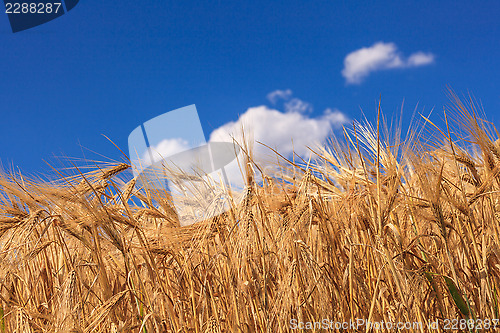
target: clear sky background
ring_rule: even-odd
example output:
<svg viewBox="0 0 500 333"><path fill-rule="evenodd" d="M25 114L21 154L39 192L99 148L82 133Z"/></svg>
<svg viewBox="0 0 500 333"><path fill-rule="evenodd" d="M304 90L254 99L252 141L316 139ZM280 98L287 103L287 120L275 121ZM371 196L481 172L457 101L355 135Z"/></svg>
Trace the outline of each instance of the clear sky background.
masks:
<svg viewBox="0 0 500 333"><path fill-rule="evenodd" d="M87 150L95 151L111 159L123 160L118 150L100 134L105 134L127 153L128 134L140 124L167 111L195 103L207 138L212 132L254 109L253 119L268 122L299 113L303 119L320 122L324 120L361 119L363 111L369 119L374 120L380 94L384 113L388 115L398 114L403 100L406 124L418 103L417 111L427 113L434 107L433 119L442 119L442 106L448 103L445 86L449 85L458 93L471 93L482 102L489 120L497 124L500 107L500 3L495 1L302 1L115 1L82 0L72 11L53 21L26 31L12 34L6 14L0 14L0 141L0 159L5 168L14 165L30 174L48 170L43 160L54 161L54 156L99 158ZM278 109L284 115L271 114L271 109ZM338 117L329 118L327 108ZM273 131L268 123L263 132Z"/></svg>

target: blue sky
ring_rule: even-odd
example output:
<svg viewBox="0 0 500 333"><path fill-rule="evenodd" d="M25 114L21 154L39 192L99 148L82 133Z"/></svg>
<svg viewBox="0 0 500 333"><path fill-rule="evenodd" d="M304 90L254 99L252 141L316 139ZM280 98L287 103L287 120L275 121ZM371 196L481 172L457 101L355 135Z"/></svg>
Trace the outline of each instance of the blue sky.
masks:
<svg viewBox="0 0 500 333"><path fill-rule="evenodd" d="M363 3L348 1L250 1L246 2L196 1L106 2L89 0L82 1L69 13L44 25L13 34L5 14L0 15L0 90L1 106L0 137L0 159L5 168L13 164L29 174L48 170L43 160L54 162L53 156L100 158L89 151L95 151L111 159L122 160L121 153L100 134L105 134L126 152L128 134L140 124L164 112L195 103L207 138L211 132L246 113L248 109L263 106L285 111L284 100L273 105L267 96L277 90L294 92L287 99L309 103L302 113L307 119L321 119L326 109L338 110L349 119L360 119L363 111L369 119L374 119L379 96L381 95L383 112L389 116L398 113L403 101L406 123L418 103L418 111L425 113L435 107L434 119L440 119L443 105L447 103L446 85L461 93L470 92L481 101L489 119L498 125L500 65L500 5L498 1L418 1L372 1ZM364 64L373 70L352 84L342 73L347 56L361 49L378 50L373 63ZM412 54L426 55L418 67L410 62ZM368 52L368 59L375 55Z"/></svg>

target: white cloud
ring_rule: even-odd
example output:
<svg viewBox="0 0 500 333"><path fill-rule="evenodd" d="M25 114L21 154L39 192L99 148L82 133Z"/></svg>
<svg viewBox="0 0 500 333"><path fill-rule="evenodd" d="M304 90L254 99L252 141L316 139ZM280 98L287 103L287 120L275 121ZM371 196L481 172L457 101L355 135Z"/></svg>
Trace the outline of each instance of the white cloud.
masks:
<svg viewBox="0 0 500 333"><path fill-rule="evenodd" d="M285 112L289 113L292 112L304 113L308 113L313 111L313 108L311 104L301 100L302 99L294 98L284 104L285 110Z"/></svg>
<svg viewBox="0 0 500 333"><path fill-rule="evenodd" d="M435 56L430 53L426 53L419 51L412 54L406 59L399 53L397 46L393 43L387 43L379 42L369 47L365 47L350 53L344 58L344 66L342 73L348 84L359 84L372 72L382 70L396 68L405 68L423 66L433 63Z"/></svg>
<svg viewBox="0 0 500 333"><path fill-rule="evenodd" d="M313 111L313 108L311 104L302 100L298 98L292 98L293 93L291 89L282 90L277 90L271 92L267 95L267 99L271 102L272 105L276 105L279 100L283 100L285 103L283 104L285 112L291 112L308 113Z"/></svg>
<svg viewBox="0 0 500 333"><path fill-rule="evenodd" d="M247 137L251 136L254 141L258 141L278 150L281 154L290 156L294 151L300 155L305 155L308 151L307 146L312 146L323 143L331 133L333 128L339 128L349 120L341 111L328 109L320 117L312 118L304 114L295 111L285 113L263 106L259 106L250 108L235 121L227 123L213 131L210 136L210 141L232 141L233 136L240 144L243 140L242 127ZM269 150L258 145L255 145L256 153Z"/></svg>
<svg viewBox="0 0 500 333"><path fill-rule="evenodd" d="M173 155L190 149L190 147L187 141L181 138L174 138L172 139L165 139L155 146L152 146L145 152L141 161L146 166L154 163Z"/></svg>
<svg viewBox="0 0 500 333"><path fill-rule="evenodd" d="M267 98L273 105L276 104L279 99L288 100L289 100L292 95L292 91L289 89L283 90L279 90L279 89L272 92L267 95Z"/></svg>
<svg viewBox="0 0 500 333"><path fill-rule="evenodd" d="M210 136L210 141L214 142L221 141L227 141L231 142L234 138L239 144L243 144L243 130L247 141L253 143L253 156L256 161L268 166L267 161L276 162L276 156L271 150L256 141L260 142L276 150L284 156L291 157L294 152L306 159L310 154L308 147L314 148L318 144L323 144L332 133L332 129L337 129L348 122L348 117L338 110L326 109L322 115L314 118L297 111L283 112L264 106L251 107L235 121L227 123L213 131ZM232 184L237 187L243 184L240 168L236 160L224 168Z"/></svg>
<svg viewBox="0 0 500 333"><path fill-rule="evenodd" d="M407 62L408 66L421 66L433 63L435 58L433 54L421 52L416 52L409 57Z"/></svg>

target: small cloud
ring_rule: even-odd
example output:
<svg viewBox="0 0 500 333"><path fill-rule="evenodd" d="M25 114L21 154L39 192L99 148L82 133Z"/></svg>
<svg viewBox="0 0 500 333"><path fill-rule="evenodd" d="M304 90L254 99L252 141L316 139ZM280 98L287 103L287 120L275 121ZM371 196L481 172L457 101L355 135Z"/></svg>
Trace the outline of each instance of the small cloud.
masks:
<svg viewBox="0 0 500 333"><path fill-rule="evenodd" d="M342 112L340 110L336 109L327 108L324 112L324 116L332 125L335 129L338 129L349 122L349 118Z"/></svg>
<svg viewBox="0 0 500 333"><path fill-rule="evenodd" d="M309 103L297 98L294 98L284 104L285 112L289 113L292 112L305 113L309 113L313 111L312 105Z"/></svg>
<svg viewBox="0 0 500 333"><path fill-rule="evenodd" d="M271 103L272 105L276 105L278 101L282 100L286 102L283 105L285 112L290 113L288 112L308 113L312 112L313 108L311 104L302 100L298 98L292 98L293 93L291 89L281 90L279 89L267 94L267 98Z"/></svg>
<svg viewBox="0 0 500 333"><path fill-rule="evenodd" d="M397 46L393 43L387 43L379 42L369 47L365 47L350 53L344 58L344 66L342 74L348 84L359 84L371 73L377 71L396 68L407 68L428 65L434 62L435 56L430 53L426 53L419 51L412 54L406 59L399 53Z"/></svg>
<svg viewBox="0 0 500 333"><path fill-rule="evenodd" d="M272 92L267 95L267 98L273 105L276 104L279 99L285 100L285 101L289 100L292 95L292 91L289 89L283 90L279 90L279 89Z"/></svg>
<svg viewBox="0 0 500 333"><path fill-rule="evenodd" d="M435 57L433 54L420 52L416 52L409 57L407 63L409 67L421 66L430 64L434 62Z"/></svg>
<svg viewBox="0 0 500 333"><path fill-rule="evenodd" d="M144 154L142 161L143 165L150 165L169 157L173 155L187 150L191 148L186 140L179 138L174 138L172 139L166 139L162 141L156 146L151 146Z"/></svg>

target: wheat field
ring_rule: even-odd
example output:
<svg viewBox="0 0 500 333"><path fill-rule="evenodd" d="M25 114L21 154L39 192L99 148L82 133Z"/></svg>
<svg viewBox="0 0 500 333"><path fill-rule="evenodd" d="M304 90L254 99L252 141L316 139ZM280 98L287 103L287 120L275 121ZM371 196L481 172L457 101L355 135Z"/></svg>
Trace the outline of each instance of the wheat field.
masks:
<svg viewBox="0 0 500 333"><path fill-rule="evenodd" d="M58 181L44 181L15 172L4 172L0 179L0 332L293 332L294 323L309 323L324 320L341 323L363 319L369 322L420 322L422 326L399 331L444 332L447 318L476 323L483 321L483 327L461 328L463 332L486 331L484 323L499 318L500 256L500 147L497 131L483 119L481 108L472 100L452 97L452 103L442 114L445 126L437 126L429 117L422 117L403 135L400 126L390 127L380 114L375 124L356 122L322 148L311 148L316 158L309 161L280 159L281 174L267 175L264 168L253 160L251 145L244 145L246 183L243 200L224 214L187 227L180 227L167 192L141 189L131 177L129 163L75 165L71 170L56 170ZM342 330L360 332L391 331L367 326ZM302 326L309 332L341 330ZM438 321L439 328L431 331L429 324Z"/></svg>

